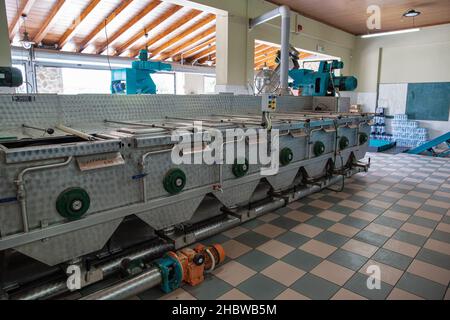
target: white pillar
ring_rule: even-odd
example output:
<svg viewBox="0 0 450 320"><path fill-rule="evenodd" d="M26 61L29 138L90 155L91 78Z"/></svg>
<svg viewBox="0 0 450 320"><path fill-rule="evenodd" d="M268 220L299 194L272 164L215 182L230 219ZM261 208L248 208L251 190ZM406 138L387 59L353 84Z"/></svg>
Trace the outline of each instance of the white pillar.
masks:
<svg viewBox="0 0 450 320"><path fill-rule="evenodd" d="M0 1L0 66L11 66L12 63L11 58L11 54L9 37L7 17L5 1Z"/></svg>
<svg viewBox="0 0 450 320"><path fill-rule="evenodd" d="M240 94L248 94L247 72L248 18L241 16L229 14L220 14L217 16L216 29L216 40L217 56L216 69L217 79L216 92L230 92Z"/></svg>

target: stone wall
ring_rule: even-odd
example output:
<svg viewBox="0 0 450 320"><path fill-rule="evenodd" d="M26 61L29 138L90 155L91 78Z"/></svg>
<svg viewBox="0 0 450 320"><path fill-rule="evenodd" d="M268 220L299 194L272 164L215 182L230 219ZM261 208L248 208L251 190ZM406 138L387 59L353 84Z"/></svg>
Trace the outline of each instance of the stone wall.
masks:
<svg viewBox="0 0 450 320"><path fill-rule="evenodd" d="M63 94L63 82L62 71L60 68L38 67L36 69L37 84L38 88L38 93L44 93Z"/></svg>

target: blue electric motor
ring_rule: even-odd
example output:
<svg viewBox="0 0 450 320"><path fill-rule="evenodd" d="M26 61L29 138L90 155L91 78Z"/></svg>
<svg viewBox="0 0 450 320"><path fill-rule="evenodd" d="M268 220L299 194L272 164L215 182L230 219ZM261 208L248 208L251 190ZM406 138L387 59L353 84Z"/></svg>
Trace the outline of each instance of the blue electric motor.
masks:
<svg viewBox="0 0 450 320"><path fill-rule="evenodd" d="M335 96L337 91L354 91L357 87L357 79L352 76L335 76L335 70L343 69L345 63L335 60L331 61L321 61L318 71L306 69L293 69L289 71L289 76L294 80L293 85L293 89L302 89L302 96Z"/></svg>
<svg viewBox="0 0 450 320"><path fill-rule="evenodd" d="M156 94L157 90L156 85L150 75L160 71L171 71L172 69L171 65L159 62L148 61L148 50L140 50L140 57L139 61L134 61L132 64L132 68L113 70L112 71L111 94L125 94L129 95L142 94Z"/></svg>

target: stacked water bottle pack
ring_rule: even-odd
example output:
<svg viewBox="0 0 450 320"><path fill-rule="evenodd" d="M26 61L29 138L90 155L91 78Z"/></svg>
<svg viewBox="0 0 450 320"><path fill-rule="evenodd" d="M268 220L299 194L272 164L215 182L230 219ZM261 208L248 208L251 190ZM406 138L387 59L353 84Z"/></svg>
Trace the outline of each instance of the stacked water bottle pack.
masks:
<svg viewBox="0 0 450 320"><path fill-rule="evenodd" d="M371 139L376 140L384 140L390 142L391 142L392 138L392 136L388 134L387 135L386 128L385 113L385 109L383 108L377 108L376 111L376 115L373 119L373 124L371 127Z"/></svg>
<svg viewBox="0 0 450 320"><path fill-rule="evenodd" d="M417 147L423 144L428 141L428 129L419 127L419 121L414 121L408 120L408 116L405 114L399 114L394 116L394 120L392 121L392 125L393 139L397 142L397 146L402 147L407 147L412 148Z"/></svg>

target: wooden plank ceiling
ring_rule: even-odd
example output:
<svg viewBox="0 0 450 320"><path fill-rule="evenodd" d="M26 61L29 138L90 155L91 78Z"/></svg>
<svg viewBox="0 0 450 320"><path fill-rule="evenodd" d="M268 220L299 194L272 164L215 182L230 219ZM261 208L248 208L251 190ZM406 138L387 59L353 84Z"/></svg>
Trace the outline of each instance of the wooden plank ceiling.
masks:
<svg viewBox="0 0 450 320"><path fill-rule="evenodd" d="M152 59L167 61L184 61L185 63L215 65L215 49L216 18L213 14L159 0L6 0L7 12L10 38L12 45L18 45L25 30L29 33L29 38L39 46L65 51L84 53L134 57L138 55L140 49L147 47L151 54Z"/></svg>
<svg viewBox="0 0 450 320"><path fill-rule="evenodd" d="M275 69L279 65L275 62L279 49L280 51L280 46L257 41L255 43L255 60L254 58L255 67L254 65L255 70L259 70L263 68ZM298 50L300 53L300 60L309 59L319 59L323 58L314 54Z"/></svg>
<svg viewBox="0 0 450 320"><path fill-rule="evenodd" d="M345 31L355 35L361 35L369 33L366 23L368 19L367 8L371 5L378 5L381 10L381 32L391 31L411 28L412 27L422 27L450 23L450 0L428 0L424 1L412 0L371 0L371 1L359 0L269 0L270 2L280 5L284 4L289 6L297 12L305 16ZM423 13L414 19L403 17L403 14L410 9L414 9Z"/></svg>

